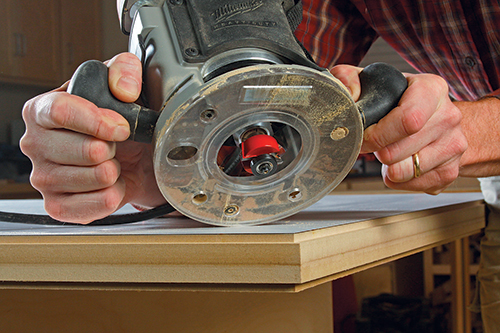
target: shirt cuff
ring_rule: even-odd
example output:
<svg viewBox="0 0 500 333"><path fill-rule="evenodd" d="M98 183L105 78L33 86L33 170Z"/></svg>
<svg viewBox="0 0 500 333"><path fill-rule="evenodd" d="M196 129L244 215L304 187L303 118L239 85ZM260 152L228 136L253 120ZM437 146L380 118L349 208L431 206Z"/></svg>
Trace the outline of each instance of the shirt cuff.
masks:
<svg viewBox="0 0 500 333"><path fill-rule="evenodd" d="M500 99L500 89L498 89L484 96L483 98L491 97L495 97L499 99Z"/></svg>

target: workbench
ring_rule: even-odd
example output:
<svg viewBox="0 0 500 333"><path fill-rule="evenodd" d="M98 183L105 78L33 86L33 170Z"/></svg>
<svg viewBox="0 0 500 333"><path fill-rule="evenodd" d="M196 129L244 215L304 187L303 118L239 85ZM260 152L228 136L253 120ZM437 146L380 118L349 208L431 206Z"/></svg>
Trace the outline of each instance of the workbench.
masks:
<svg viewBox="0 0 500 333"><path fill-rule="evenodd" d="M244 332L333 332L333 318L331 281L341 277L449 242L460 240L481 230L485 226L484 205L481 193L444 193L436 196L400 193L375 195L329 195L309 208L284 220L259 226L219 227L210 226L179 216L172 216L126 225L104 226L45 226L0 222L0 321L3 332ZM39 200L1 200L0 211L43 213L43 202ZM120 212L129 212L134 209L126 205Z"/></svg>

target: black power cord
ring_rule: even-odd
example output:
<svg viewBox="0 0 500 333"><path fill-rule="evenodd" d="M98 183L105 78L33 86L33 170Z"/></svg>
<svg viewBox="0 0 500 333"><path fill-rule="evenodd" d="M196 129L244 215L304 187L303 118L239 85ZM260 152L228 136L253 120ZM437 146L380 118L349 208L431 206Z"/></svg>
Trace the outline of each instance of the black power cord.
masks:
<svg viewBox="0 0 500 333"><path fill-rule="evenodd" d="M125 224L143 221L165 215L175 211L175 209L168 203L148 210L135 213L126 214L112 215L106 217L92 222L85 226L95 226L112 225ZM81 225L79 224L64 222L54 219L47 215L4 212L0 212L0 222L21 223L27 224L48 225Z"/></svg>

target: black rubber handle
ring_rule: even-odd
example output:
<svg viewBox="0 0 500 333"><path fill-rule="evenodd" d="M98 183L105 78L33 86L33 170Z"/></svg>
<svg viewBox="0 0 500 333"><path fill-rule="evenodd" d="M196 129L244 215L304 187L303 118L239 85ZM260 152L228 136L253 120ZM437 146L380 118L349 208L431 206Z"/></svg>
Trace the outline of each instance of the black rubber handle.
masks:
<svg viewBox="0 0 500 333"><path fill-rule="evenodd" d="M400 99L407 87L407 81L404 75L398 70L389 64L383 63L373 63L364 68L359 75L361 86L361 96L356 104L363 116L365 129L371 125L376 123L398 105Z"/></svg>
<svg viewBox="0 0 500 333"><path fill-rule="evenodd" d="M106 65L99 61L95 60L90 60L80 65L73 75L68 88L69 93L82 97L92 102L99 107L114 110L123 116L130 123L130 135L129 140L151 143L156 123L160 113L133 103L125 103L120 101L113 96L109 88L108 81L108 69Z"/></svg>

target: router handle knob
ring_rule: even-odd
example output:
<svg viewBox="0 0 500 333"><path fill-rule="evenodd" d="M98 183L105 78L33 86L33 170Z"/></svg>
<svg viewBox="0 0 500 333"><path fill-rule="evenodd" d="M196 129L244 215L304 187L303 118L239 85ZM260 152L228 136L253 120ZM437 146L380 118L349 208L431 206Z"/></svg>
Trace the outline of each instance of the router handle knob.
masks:
<svg viewBox="0 0 500 333"><path fill-rule="evenodd" d="M82 97L92 102L99 107L113 110L120 114L129 122L130 128L130 135L129 140L148 143L151 143L153 136L156 123L160 113L133 103L125 103L120 101L113 96L109 88L108 81L108 69L106 65L99 61L95 60L90 60L81 64L72 76L68 89L68 93Z"/></svg>
<svg viewBox="0 0 500 333"><path fill-rule="evenodd" d="M376 123L397 106L404 92L407 88L407 81L404 75L396 68L388 64L379 62L371 64L364 68L359 75L361 87L361 96L356 104L362 115L364 120L364 127L365 129L371 125Z"/></svg>

